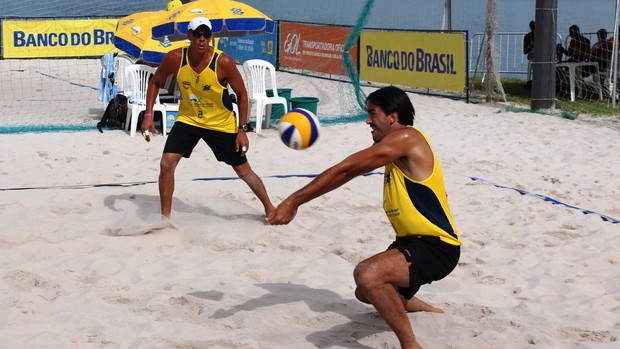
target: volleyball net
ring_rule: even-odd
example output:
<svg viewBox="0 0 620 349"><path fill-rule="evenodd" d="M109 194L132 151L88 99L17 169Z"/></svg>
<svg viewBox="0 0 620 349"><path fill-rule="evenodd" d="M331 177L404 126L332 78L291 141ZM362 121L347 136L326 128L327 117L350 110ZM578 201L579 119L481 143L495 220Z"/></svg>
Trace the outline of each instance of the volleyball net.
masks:
<svg viewBox="0 0 620 349"><path fill-rule="evenodd" d="M364 97L372 90L383 85L398 85L409 91L469 98L471 76L485 78L485 56L481 49L484 35L436 30L405 31L369 28L366 24L373 13L374 0L366 0L360 8L356 22L351 26L328 24L278 21L275 33L220 39L214 44L240 62L255 58L268 60L278 67L278 88L288 89L291 97L318 97L317 115L322 123L358 122L365 119ZM113 45L114 34L120 15L111 18L91 17L95 13L103 13L107 4L75 2L77 8L83 9L78 18L44 18L41 13L53 13L52 9L58 9L60 2L50 1L31 10L21 2L12 2L6 13L21 13L25 15L0 18L2 30L0 69L0 101L3 111L0 115L0 133L95 129L94 125L100 120L107 102L102 95L102 85L106 83L101 59L107 53L119 50ZM601 69L598 73L589 72L584 68L575 74L573 99L590 100L596 103L608 103L612 83ZM527 61L515 52L521 50L521 34L507 39L498 34L494 43L500 74L518 75L526 81ZM558 103L571 103L570 83L558 90ZM138 5L126 2L115 9L116 13L131 14ZM421 27L434 28L436 21L420 22ZM426 16L440 20L442 13L437 11ZM297 79L300 74L315 79ZM519 67L507 67L510 63Z"/></svg>

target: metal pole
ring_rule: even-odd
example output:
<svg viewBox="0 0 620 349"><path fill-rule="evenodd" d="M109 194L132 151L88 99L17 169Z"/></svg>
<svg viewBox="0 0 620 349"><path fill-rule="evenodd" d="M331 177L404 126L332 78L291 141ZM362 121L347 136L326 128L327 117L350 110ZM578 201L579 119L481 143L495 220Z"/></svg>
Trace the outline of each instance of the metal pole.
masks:
<svg viewBox="0 0 620 349"><path fill-rule="evenodd" d="M556 57L555 51L556 47L557 0L536 0L536 10L535 14L536 32L534 44L534 55L532 65L532 98L531 107L533 110L542 109L552 109L555 107Z"/></svg>
<svg viewBox="0 0 620 349"><path fill-rule="evenodd" d="M610 83L613 88L611 88L612 102L612 107L616 109L617 96L618 88L617 84L618 80L618 48L620 37L619 38L620 32L619 28L620 22L620 0L617 0L615 21L614 28L614 40L612 52L611 73L610 75L611 81Z"/></svg>
<svg viewBox="0 0 620 349"><path fill-rule="evenodd" d="M452 23L451 18L452 20L451 11L451 0L445 0L444 19L446 20L447 26L447 30L452 30Z"/></svg>

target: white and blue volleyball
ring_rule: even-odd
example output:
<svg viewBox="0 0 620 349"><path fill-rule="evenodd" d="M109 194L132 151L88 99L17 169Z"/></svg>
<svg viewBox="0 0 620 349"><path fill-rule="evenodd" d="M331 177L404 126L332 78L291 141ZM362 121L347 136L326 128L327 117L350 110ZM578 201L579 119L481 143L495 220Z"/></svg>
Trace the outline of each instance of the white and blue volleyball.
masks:
<svg viewBox="0 0 620 349"><path fill-rule="evenodd" d="M319 137L320 129L320 125L317 117L311 111L300 108L294 108L284 115L281 118L277 125L281 140L284 144L290 148L297 150L305 149L313 145Z"/></svg>

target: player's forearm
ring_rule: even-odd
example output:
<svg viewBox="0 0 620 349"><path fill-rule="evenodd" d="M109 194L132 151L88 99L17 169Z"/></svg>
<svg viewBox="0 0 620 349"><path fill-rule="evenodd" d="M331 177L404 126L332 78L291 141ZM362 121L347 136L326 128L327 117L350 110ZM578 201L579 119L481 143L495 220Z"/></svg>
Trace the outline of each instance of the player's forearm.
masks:
<svg viewBox="0 0 620 349"><path fill-rule="evenodd" d="M237 104L239 112L238 119L239 117L239 125L243 125L247 123L248 117L248 102L247 95L241 95L241 94L236 97L238 97Z"/></svg>
<svg viewBox="0 0 620 349"><path fill-rule="evenodd" d="M159 94L159 87L152 80L150 81L147 89L146 104L146 109L145 113L147 114L152 113L153 107L155 103L157 95Z"/></svg>
<svg viewBox="0 0 620 349"><path fill-rule="evenodd" d="M334 166L325 171L308 184L287 198L297 207L327 193L341 186L360 174L352 171L341 163Z"/></svg>

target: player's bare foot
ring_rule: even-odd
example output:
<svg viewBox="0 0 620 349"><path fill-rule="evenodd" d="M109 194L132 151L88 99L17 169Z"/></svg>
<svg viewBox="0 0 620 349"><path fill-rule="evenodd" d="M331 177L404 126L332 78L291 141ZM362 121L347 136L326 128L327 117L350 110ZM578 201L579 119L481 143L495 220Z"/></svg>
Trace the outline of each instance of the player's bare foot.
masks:
<svg viewBox="0 0 620 349"><path fill-rule="evenodd" d="M406 311L411 312L418 312L423 311L425 312L444 313L442 309L435 307L429 304L422 301L416 297L413 297L405 303L405 307Z"/></svg>

